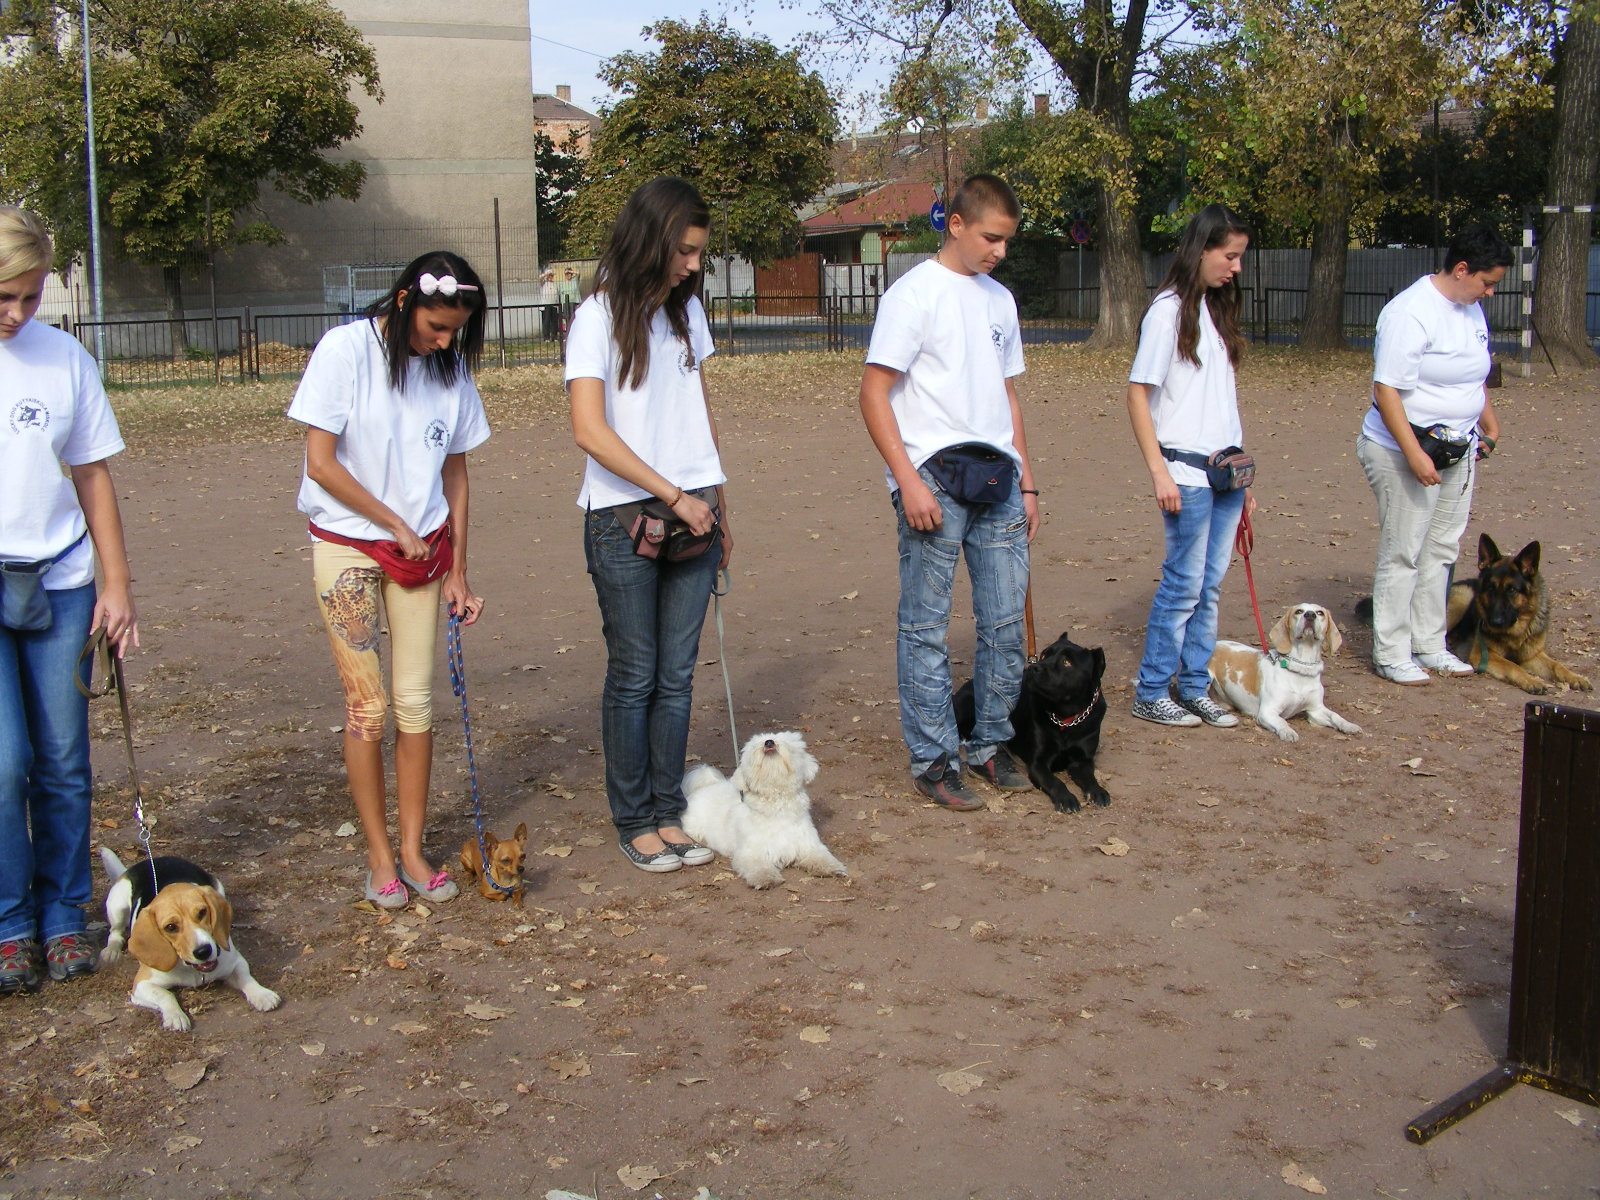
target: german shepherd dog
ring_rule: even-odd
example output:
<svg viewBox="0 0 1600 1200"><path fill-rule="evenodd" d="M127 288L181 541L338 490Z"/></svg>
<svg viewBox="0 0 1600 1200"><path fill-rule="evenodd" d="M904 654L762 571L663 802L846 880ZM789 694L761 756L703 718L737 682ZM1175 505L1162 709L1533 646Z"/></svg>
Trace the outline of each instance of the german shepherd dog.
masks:
<svg viewBox="0 0 1600 1200"><path fill-rule="evenodd" d="M1502 554L1488 533L1480 536L1477 579L1455 582L1449 592L1447 614L1448 643L1452 652L1484 673L1537 695L1553 691L1556 681L1582 691L1592 690L1591 682L1551 656L1545 649L1550 599L1540 571L1540 542L1530 542L1514 558Z"/></svg>

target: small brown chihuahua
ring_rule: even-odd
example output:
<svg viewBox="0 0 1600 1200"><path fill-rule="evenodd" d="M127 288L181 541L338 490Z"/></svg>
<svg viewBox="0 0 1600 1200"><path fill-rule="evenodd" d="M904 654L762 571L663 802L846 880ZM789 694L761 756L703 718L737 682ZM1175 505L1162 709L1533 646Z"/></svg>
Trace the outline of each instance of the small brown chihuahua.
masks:
<svg viewBox="0 0 1600 1200"><path fill-rule="evenodd" d="M463 869L476 883L481 896L490 901L504 901L509 897L520 907L524 907L524 890L523 875L527 834L526 823L520 823L510 839L501 840L486 830L483 837L489 868L488 878L484 875L483 860L477 839L470 839L463 843L460 859Z"/></svg>

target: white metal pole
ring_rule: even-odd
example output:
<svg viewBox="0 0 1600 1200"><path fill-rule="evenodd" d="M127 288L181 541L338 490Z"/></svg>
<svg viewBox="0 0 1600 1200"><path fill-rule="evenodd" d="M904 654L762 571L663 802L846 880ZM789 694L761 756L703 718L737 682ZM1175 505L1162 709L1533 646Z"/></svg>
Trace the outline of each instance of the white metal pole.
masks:
<svg viewBox="0 0 1600 1200"><path fill-rule="evenodd" d="M93 311L95 323L95 356L103 375L105 366L103 270L98 202L98 181L95 142L89 12L88 0L81 0L82 41L89 205L90 245L93 280Z"/></svg>

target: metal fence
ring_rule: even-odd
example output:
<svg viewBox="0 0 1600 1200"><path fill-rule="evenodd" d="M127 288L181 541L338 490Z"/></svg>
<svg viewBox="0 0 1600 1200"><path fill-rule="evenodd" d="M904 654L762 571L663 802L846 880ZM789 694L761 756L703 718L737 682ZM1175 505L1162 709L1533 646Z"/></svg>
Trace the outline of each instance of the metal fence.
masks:
<svg viewBox="0 0 1600 1200"><path fill-rule="evenodd" d="M132 386L285 377L301 374L315 344L328 329L356 318L346 311L254 312L248 308L239 313L186 319L181 323L165 320L62 323L100 356L107 384ZM878 279L861 273L857 290L846 290L836 278L814 295L784 294L780 304L763 305L757 294L704 296L719 355L741 355L813 350L860 353L867 346L882 294ZM508 367L562 363L572 304L507 303L486 309L484 364ZM1024 345L1060 344L1086 340L1099 316L1099 286L1036 289L1018 297ZM1281 345L1298 342L1307 293L1306 287L1258 283L1252 278L1242 288L1242 312L1248 337L1254 342ZM1344 334L1352 346L1370 346L1379 311L1410 279L1379 288L1353 288L1344 294ZM1498 291L1487 309L1494 349L1511 353L1518 346L1522 292L1515 289ZM1590 328L1600 330L1600 291L1587 294Z"/></svg>

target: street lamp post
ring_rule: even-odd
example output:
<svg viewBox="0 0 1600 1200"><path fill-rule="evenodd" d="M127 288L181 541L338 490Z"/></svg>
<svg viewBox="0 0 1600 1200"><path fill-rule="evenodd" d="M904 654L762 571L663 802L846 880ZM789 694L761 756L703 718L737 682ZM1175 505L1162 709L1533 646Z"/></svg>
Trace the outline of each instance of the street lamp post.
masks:
<svg viewBox="0 0 1600 1200"><path fill-rule="evenodd" d="M83 67L85 106L90 242L93 282L93 310L95 325L95 356L103 374L105 362L103 274L98 199L98 181L95 142L89 11L88 0L82 0L81 11Z"/></svg>

